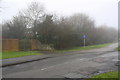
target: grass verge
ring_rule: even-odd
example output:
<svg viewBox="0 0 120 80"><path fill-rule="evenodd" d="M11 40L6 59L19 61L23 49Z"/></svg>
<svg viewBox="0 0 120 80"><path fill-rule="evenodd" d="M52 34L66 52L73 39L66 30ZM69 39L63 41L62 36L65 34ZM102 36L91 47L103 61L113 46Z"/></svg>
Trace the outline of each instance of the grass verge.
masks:
<svg viewBox="0 0 120 80"><path fill-rule="evenodd" d="M92 80L94 78L118 78L119 75L120 77L120 73L118 71L114 71L112 72L108 72L97 75L93 76L89 79L86 80Z"/></svg>
<svg viewBox="0 0 120 80"><path fill-rule="evenodd" d="M18 51L16 52L6 52L0 53L0 59L3 59L14 58L26 56L37 55L41 55L42 53L35 51ZM52 52L65 52L74 51L87 50L98 48L104 47L109 45L113 43L105 43L107 44L102 44L96 45L86 46L85 48L83 47L76 47L71 49L61 50L56 50Z"/></svg>
<svg viewBox="0 0 120 80"><path fill-rule="evenodd" d="M86 46L85 48L83 47L76 47L71 49L61 50L56 50L56 52L63 52L74 51L87 50L99 48L101 48L109 45L113 43L106 43L104 44L94 45Z"/></svg>
<svg viewBox="0 0 120 80"><path fill-rule="evenodd" d="M40 55L43 54L36 51L17 51L15 52L4 52L0 53L0 59L3 59L14 58L26 56L36 55Z"/></svg>
<svg viewBox="0 0 120 80"><path fill-rule="evenodd" d="M116 51L120 51L120 46L117 46L119 47L114 50Z"/></svg>

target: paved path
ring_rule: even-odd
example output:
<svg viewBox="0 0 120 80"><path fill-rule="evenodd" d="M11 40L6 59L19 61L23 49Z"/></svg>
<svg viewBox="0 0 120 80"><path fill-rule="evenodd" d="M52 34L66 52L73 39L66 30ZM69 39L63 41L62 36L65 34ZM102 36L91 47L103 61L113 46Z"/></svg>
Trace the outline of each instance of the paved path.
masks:
<svg viewBox="0 0 120 80"><path fill-rule="evenodd" d="M55 56L51 58L35 61L27 63L12 66L4 67L3 70L3 77L6 78L54 78L65 78L63 77L71 78L78 77L76 78L83 77L88 77L94 74L100 73L101 72L113 70L117 70L117 68L116 64L118 60L118 54L117 52L113 52L114 48L118 47L117 46L117 44L112 44L114 45L110 45L110 46L98 49L83 51L76 51L67 53L63 55L59 54L58 56Z"/></svg>

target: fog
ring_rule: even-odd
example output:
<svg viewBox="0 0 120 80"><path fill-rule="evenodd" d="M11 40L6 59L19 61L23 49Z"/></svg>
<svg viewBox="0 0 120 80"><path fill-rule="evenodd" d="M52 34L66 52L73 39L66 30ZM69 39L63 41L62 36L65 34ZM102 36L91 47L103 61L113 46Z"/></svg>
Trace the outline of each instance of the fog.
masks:
<svg viewBox="0 0 120 80"><path fill-rule="evenodd" d="M117 21L118 23L118 0L23 0L25 1L21 0L2 0L1 4L0 4L2 7L2 12L0 13L1 17L1 18L0 22L5 21L11 19L12 19L12 17L16 15L19 11L25 9L30 3L34 1L41 2L44 6L46 8L46 12L53 13L55 13L60 16L69 16L75 13L83 13L87 14L94 19L95 19L96 23L96 25L100 25L104 24L112 27L117 28L118 24Z"/></svg>

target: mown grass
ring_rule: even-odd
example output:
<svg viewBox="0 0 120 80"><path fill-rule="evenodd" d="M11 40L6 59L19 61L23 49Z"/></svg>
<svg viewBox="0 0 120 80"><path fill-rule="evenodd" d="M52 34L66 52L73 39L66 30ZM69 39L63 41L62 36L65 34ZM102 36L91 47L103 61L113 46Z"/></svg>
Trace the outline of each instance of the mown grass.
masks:
<svg viewBox="0 0 120 80"><path fill-rule="evenodd" d="M4 52L0 53L0 59L3 59L14 58L26 56L36 55L40 55L44 53L40 53L39 51L17 51L15 52ZM57 50L53 51L53 53L56 52L65 52L74 51L87 50L98 48L104 47L109 45L113 43L105 43L107 44L102 44L96 45L86 46L85 48L83 47L76 47L71 49L61 50Z"/></svg>
<svg viewBox="0 0 120 80"><path fill-rule="evenodd" d="M97 75L93 76L89 79L86 80L90 80L94 78L118 78L119 75L120 77L120 73L118 71L114 71L112 72L108 72Z"/></svg>
<svg viewBox="0 0 120 80"><path fill-rule="evenodd" d="M85 48L83 47L77 47L70 49L60 50L56 50L56 52L64 52L75 51L88 50L92 49L101 48L109 45L113 43L106 43L104 44L94 45L86 46Z"/></svg>
<svg viewBox="0 0 120 80"><path fill-rule="evenodd" d="M40 55L43 54L36 51L17 51L15 52L4 52L0 53L0 59L3 59L14 58L26 56L36 55Z"/></svg>

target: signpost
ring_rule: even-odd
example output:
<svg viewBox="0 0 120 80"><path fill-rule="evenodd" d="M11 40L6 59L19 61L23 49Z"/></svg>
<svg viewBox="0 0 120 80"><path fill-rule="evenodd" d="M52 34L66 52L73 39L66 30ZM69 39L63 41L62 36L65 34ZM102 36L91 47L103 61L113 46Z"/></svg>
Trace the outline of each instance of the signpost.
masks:
<svg viewBox="0 0 120 80"><path fill-rule="evenodd" d="M82 37L84 40L84 49L85 47L85 42L86 36L85 33Z"/></svg>

